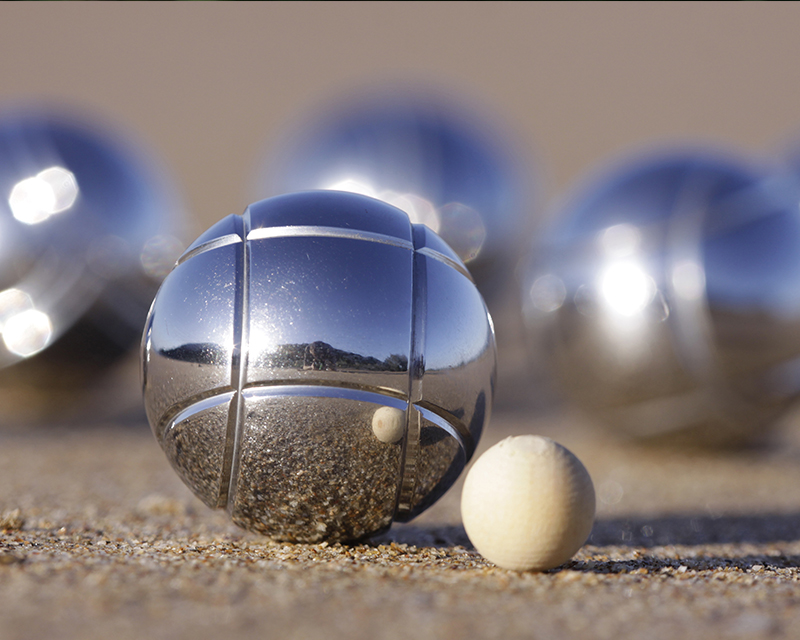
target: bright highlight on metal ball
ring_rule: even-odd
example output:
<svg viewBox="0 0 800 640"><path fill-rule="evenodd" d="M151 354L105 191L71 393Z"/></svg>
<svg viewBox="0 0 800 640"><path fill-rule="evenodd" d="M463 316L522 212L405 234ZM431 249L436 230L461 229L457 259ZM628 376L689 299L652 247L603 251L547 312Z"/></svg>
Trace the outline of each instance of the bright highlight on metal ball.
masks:
<svg viewBox="0 0 800 640"><path fill-rule="evenodd" d="M744 160L714 153L689 151L653 155L623 162L580 187L553 216L554 223L532 252L523 290L525 314L537 355L547 359L567 396L611 428L637 438L706 444L740 444L757 436L796 399L800 390L796 373L800 347L800 198L791 181Z"/></svg>
<svg viewBox="0 0 800 640"><path fill-rule="evenodd" d="M317 191L275 197L251 205L242 216L230 216L217 223L190 246L160 287L144 330L142 357L145 405L153 432L179 476L210 507L225 508L236 524L281 541L359 540L387 529L394 520L407 521L431 505L451 486L471 456L489 418L495 378L495 345L492 325L485 305L466 268L452 250L425 226L412 224L402 211L372 198L343 192Z"/></svg>

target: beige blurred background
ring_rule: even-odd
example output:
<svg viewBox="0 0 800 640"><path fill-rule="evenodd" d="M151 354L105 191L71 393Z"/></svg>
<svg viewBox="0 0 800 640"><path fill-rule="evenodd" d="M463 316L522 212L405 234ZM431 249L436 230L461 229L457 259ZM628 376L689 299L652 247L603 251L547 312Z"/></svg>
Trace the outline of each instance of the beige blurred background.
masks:
<svg viewBox="0 0 800 640"><path fill-rule="evenodd" d="M475 100L507 124L524 150L535 155L550 198L596 163L626 149L654 141L705 140L759 152L774 150L800 129L800 6L793 3L568 4L554 3L65 3L4 3L0 9L0 105L42 99L84 109L128 128L159 153L183 192L200 231L224 215L242 212L252 195L250 184L257 161L286 127L303 114L373 82L421 80Z"/></svg>
<svg viewBox="0 0 800 640"><path fill-rule="evenodd" d="M119 125L156 153L186 202L191 219L187 242L225 215L242 212L251 201L269 195L254 192L256 167L305 117L371 87L420 83L473 105L498 121L531 164L525 169L536 192L525 227L535 227L551 201L604 160L650 145L707 142L747 153L777 154L800 132L800 5L789 3L365 3L297 2L269 3L186 2L172 3L28 2L0 4L0 108L41 101L78 110L104 124ZM509 296L502 313L494 307L499 353L498 407L549 407L553 399L547 376L519 345L524 334L516 300ZM141 406L136 385L129 385L132 406Z"/></svg>

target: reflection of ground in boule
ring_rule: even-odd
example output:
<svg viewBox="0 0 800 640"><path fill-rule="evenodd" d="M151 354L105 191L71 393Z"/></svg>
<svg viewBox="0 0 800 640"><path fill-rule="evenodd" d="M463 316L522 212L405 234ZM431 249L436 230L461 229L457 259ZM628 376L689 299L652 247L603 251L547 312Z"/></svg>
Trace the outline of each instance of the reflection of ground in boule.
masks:
<svg viewBox="0 0 800 640"><path fill-rule="evenodd" d="M441 497L451 486L463 469L465 462L464 452L457 440L443 429L429 422L423 418L420 433L420 444L418 456L415 467L416 473L415 490L411 508L411 514L415 515L423 511Z"/></svg>
<svg viewBox="0 0 800 640"><path fill-rule="evenodd" d="M232 517L238 525L278 540L301 542L356 540L385 529L391 524L400 474L401 445L381 443L373 434L372 422L375 406L369 403L332 398L283 397L248 399L241 450L238 486Z"/></svg>
<svg viewBox="0 0 800 640"><path fill-rule="evenodd" d="M185 361L153 355L153 363L149 366L146 378L146 403L151 426L163 425L169 420L201 399L233 390L230 384L230 364L225 364Z"/></svg>
<svg viewBox="0 0 800 640"><path fill-rule="evenodd" d="M217 506L219 496L227 429L229 402L224 402L198 412L175 424L164 432L162 446L171 464L180 477L203 502L212 508Z"/></svg>

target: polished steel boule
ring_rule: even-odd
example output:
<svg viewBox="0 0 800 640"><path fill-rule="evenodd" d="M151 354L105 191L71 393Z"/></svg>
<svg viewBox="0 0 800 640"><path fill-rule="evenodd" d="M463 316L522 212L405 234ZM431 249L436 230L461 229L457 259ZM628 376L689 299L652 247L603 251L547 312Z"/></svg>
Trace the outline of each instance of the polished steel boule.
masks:
<svg viewBox="0 0 800 640"><path fill-rule="evenodd" d="M250 205L243 215L231 215L213 226L187 249L158 292L145 328L142 346L143 389L148 417L157 439L177 473L207 506L227 509L235 524L283 541L358 540L387 529L393 520L409 520L433 503L452 484L472 455L491 410L495 370L494 332L486 307L463 263L441 239L424 226L411 224L404 212L370 197L334 191L317 191L279 196Z"/></svg>
<svg viewBox="0 0 800 640"><path fill-rule="evenodd" d="M613 429L637 438L714 445L739 444L761 436L768 425L791 405L800 392L800 200L789 179L741 159L717 153L691 150L629 159L584 185L555 213L552 228L535 248L524 287L525 315L539 352L549 360L566 395Z"/></svg>

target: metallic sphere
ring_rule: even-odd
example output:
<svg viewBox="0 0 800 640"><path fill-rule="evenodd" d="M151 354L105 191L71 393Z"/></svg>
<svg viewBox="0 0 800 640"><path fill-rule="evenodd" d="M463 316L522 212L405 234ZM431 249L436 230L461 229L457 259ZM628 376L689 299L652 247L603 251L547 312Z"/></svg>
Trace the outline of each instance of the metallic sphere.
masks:
<svg viewBox="0 0 800 640"><path fill-rule="evenodd" d="M800 388L800 198L790 182L733 157L698 152L675 152L625 162L584 186L557 212L552 228L535 249L524 283L524 313L540 354L548 359L568 397L613 428L635 437L710 444L739 444L757 436L796 399Z"/></svg>
<svg viewBox="0 0 800 640"><path fill-rule="evenodd" d="M207 506L227 509L235 524L282 541L357 540L387 529L393 520L407 521L425 509L449 488L473 453L490 413L495 375L494 333L486 307L466 268L450 248L425 226L411 224L404 212L370 197L335 191L316 191L279 196L250 205L243 216L231 215L212 227L187 249L158 292L144 331L142 359L145 405L154 434L178 474Z"/></svg>
<svg viewBox="0 0 800 640"><path fill-rule="evenodd" d="M175 235L182 231L182 212L172 191L157 172L149 158L115 134L63 113L30 108L0 114L0 323L0 369L15 365L0 383L5 408L9 409L5 391L15 396L17 382L30 377L33 386L47 387L50 392L72 379L81 387L88 379L74 372L83 367L89 377L136 345L149 305L161 279L181 250Z"/></svg>
<svg viewBox="0 0 800 640"><path fill-rule="evenodd" d="M530 177L521 173L525 170L502 132L488 121L418 92L371 95L307 119L293 135L289 135L259 171L256 184L258 198L310 189L337 189L376 197L405 211L413 223L425 224L446 241L470 269L481 292L489 301L495 290L509 281L509 273L524 247L519 243L532 216L527 196Z"/></svg>

